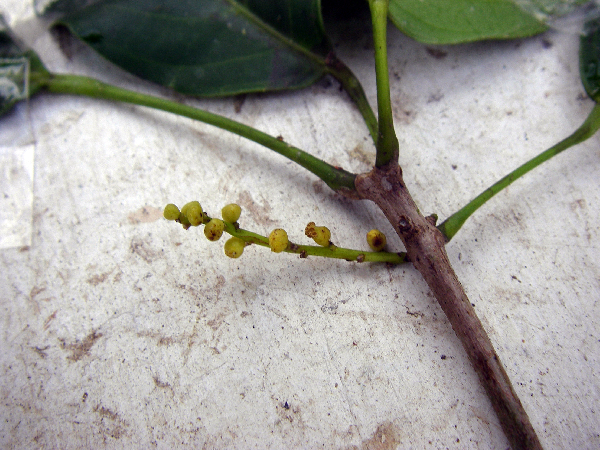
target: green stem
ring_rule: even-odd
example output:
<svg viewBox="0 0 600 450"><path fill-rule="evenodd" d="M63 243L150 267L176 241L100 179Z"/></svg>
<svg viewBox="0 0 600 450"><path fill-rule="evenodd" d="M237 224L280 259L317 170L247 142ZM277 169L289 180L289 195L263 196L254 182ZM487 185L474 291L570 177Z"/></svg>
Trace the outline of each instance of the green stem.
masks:
<svg viewBox="0 0 600 450"><path fill-rule="evenodd" d="M509 174L487 189L461 209L452 215L437 227L444 235L449 242L469 217L486 202L503 189L522 176L539 165L565 150L588 139L600 128L600 105L596 104L584 123L572 134L568 137L527 162Z"/></svg>
<svg viewBox="0 0 600 450"><path fill-rule="evenodd" d="M73 75L50 75L44 87L49 91L54 93L79 95L134 104L153 108L173 113L209 124L233 133L262 145L293 161L313 173L334 190L343 189L354 190L354 183L355 175L340 168L335 167L305 152L263 132L225 117L176 102L127 90L107 84L91 78Z"/></svg>
<svg viewBox="0 0 600 450"><path fill-rule="evenodd" d="M389 76L387 56L387 23L389 0L369 0L369 4L372 18L375 54L375 61L378 107L378 131L376 163L376 167L380 168L391 163L396 164L398 159L399 145L395 132L393 122L393 116L390 97Z"/></svg>

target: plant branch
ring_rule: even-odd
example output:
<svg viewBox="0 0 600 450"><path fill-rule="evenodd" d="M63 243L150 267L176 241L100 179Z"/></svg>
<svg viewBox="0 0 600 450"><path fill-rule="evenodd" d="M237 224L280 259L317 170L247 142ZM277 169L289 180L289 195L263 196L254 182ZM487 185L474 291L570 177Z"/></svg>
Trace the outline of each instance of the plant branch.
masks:
<svg viewBox="0 0 600 450"><path fill-rule="evenodd" d="M461 209L449 217L442 223L437 227L449 242L470 216L485 203L499 192L530 171L559 153L586 140L595 134L600 127L600 106L596 103L590 114L581 126L571 135L547 150L541 153L507 175L477 196Z"/></svg>
<svg viewBox="0 0 600 450"><path fill-rule="evenodd" d="M376 144L377 149L376 162L376 167L382 167L388 164L397 164L398 159L399 145L394 129L390 95L388 63L387 58L387 19L389 0L369 0L373 26L377 93L378 107L378 138Z"/></svg>
<svg viewBox="0 0 600 450"><path fill-rule="evenodd" d="M461 342L494 408L505 434L514 449L541 449L541 445L525 411L489 338L474 310L447 257L444 236L435 226L435 217L425 218L419 211L402 178L402 171L398 164L398 142L394 131L390 98L386 48L387 15L389 0L369 0L373 24L379 119L376 166L371 172L356 176L355 184L358 195L377 204L404 243L406 250L406 260L411 262L422 275L448 318L454 331Z"/></svg>
<svg viewBox="0 0 600 450"><path fill-rule="evenodd" d="M415 267L423 276L449 320L453 329L460 340L498 416L504 431L514 449L542 449L541 445L525 411L491 342L454 272L446 254L444 237L430 218L426 218L421 215L403 181L401 169L397 166L383 169L375 168L369 173L357 176L356 187L359 194L365 199L371 200L377 204L390 222L405 245L407 253L406 260L412 262Z"/></svg>
<svg viewBox="0 0 600 450"><path fill-rule="evenodd" d="M354 184L355 174L333 166L315 157L304 151L265 133L248 126L222 116L169 100L131 91L110 85L91 78L73 75L62 75L50 74L47 79L44 87L50 92L54 93L79 95L134 104L153 108L173 113L209 124L233 133L262 145L297 163L314 174L326 183L331 189L349 192L354 191Z"/></svg>

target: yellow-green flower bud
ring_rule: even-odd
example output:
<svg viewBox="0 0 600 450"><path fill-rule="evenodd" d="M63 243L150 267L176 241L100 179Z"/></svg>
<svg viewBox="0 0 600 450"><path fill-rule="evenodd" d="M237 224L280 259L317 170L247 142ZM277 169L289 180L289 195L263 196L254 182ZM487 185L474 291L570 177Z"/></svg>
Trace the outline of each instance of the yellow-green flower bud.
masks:
<svg viewBox="0 0 600 450"><path fill-rule="evenodd" d="M179 219L180 213L179 209L176 205L172 204L169 204L165 206L163 214L165 218L165 219L170 220L174 220L172 221Z"/></svg>
<svg viewBox="0 0 600 450"><path fill-rule="evenodd" d="M204 233L206 237L209 241L216 241L220 239L223 233L224 229L224 224L222 220L213 218L206 224L204 229Z"/></svg>
<svg viewBox="0 0 600 450"><path fill-rule="evenodd" d="M237 204L229 204L222 208L222 216L225 221L232 223L237 222L241 214L241 207Z"/></svg>
<svg viewBox="0 0 600 450"><path fill-rule="evenodd" d="M305 232L306 236L311 238L319 245L325 247L329 246L331 237L331 232L327 227L321 226L316 226L314 222L310 222L305 228Z"/></svg>
<svg viewBox="0 0 600 450"><path fill-rule="evenodd" d="M368 244L372 250L377 252L382 251L386 244L386 238L385 234L375 228L367 233L367 240Z"/></svg>
<svg viewBox="0 0 600 450"><path fill-rule="evenodd" d="M279 253L283 251L287 248L289 242L287 232L282 229L275 229L270 233L269 238L269 245L272 252Z"/></svg>
<svg viewBox="0 0 600 450"><path fill-rule="evenodd" d="M193 226L197 226L201 224L203 220L203 211L201 206L198 201L193 201L188 203L182 207L181 212L184 216L186 216L189 222Z"/></svg>
<svg viewBox="0 0 600 450"><path fill-rule="evenodd" d="M243 252L245 246L245 242L241 239L236 237L232 237L226 241L224 247L224 251L227 256L231 258L237 258L241 256Z"/></svg>

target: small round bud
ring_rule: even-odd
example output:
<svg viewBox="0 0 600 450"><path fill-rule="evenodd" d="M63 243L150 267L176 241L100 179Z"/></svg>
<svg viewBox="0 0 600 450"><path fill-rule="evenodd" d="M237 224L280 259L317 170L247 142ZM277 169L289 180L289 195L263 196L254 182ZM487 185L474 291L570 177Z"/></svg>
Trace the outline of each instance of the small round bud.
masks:
<svg viewBox="0 0 600 450"><path fill-rule="evenodd" d="M206 237L209 241L216 241L220 239L223 233L224 229L224 224L222 220L213 218L206 224L204 229L204 233Z"/></svg>
<svg viewBox="0 0 600 450"><path fill-rule="evenodd" d="M237 204L229 204L222 208L222 216L225 221L232 223L237 222L241 214L241 207Z"/></svg>
<svg viewBox="0 0 600 450"><path fill-rule="evenodd" d="M201 224L203 220L203 211L201 206L198 201L193 201L188 203L182 207L181 212L185 216L186 216L191 226L197 226Z"/></svg>
<svg viewBox="0 0 600 450"><path fill-rule="evenodd" d="M237 258L241 256L243 252L245 246L245 242L241 239L236 237L232 237L226 241L224 247L224 251L227 256L231 258Z"/></svg>
<svg viewBox="0 0 600 450"><path fill-rule="evenodd" d="M272 252L279 253L283 251L287 248L289 243L288 236L286 231L282 229L275 229L270 233L269 238L269 245Z"/></svg>
<svg viewBox="0 0 600 450"><path fill-rule="evenodd" d="M310 222L305 228L305 232L306 236L311 238L319 245L325 247L329 246L331 237L331 232L327 227L321 226L316 226L314 222Z"/></svg>
<svg viewBox="0 0 600 450"><path fill-rule="evenodd" d="M367 233L367 240L368 244L372 250L377 252L382 251L386 244L386 238L385 234L375 228Z"/></svg>
<svg viewBox="0 0 600 450"><path fill-rule="evenodd" d="M169 204L165 206L163 214L165 218L165 219L170 220L174 220L172 221L179 219L180 213L179 209L176 205L172 204Z"/></svg>

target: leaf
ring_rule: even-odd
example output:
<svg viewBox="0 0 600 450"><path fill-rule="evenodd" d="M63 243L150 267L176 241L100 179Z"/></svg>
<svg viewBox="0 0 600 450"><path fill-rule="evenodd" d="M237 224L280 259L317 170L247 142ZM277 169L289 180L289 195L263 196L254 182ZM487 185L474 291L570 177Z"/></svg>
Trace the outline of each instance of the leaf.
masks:
<svg viewBox="0 0 600 450"><path fill-rule="evenodd" d="M405 34L421 42L429 44L452 44L489 39L506 39L530 36L543 32L547 29L546 25L508 0L390 0L389 13L391 21Z"/></svg>
<svg viewBox="0 0 600 450"><path fill-rule="evenodd" d="M507 39L527 37L543 32L548 28L548 23L573 12L580 6L589 4L589 0L425 0L390 0L389 13L391 21L404 33L421 42L429 44L452 44L492 39Z"/></svg>
<svg viewBox="0 0 600 450"><path fill-rule="evenodd" d="M15 39L10 30L5 23L4 19L0 15L0 116L5 114L17 103L28 98L35 93L41 88L48 73L37 55Z"/></svg>
<svg viewBox="0 0 600 450"><path fill-rule="evenodd" d="M319 0L100 0L87 4L63 17L59 22L109 60L140 77L172 88L182 93L203 96L222 96L251 92L301 88L313 83L325 73L325 56L331 49L324 33ZM73 0L60 0L49 7L50 11L59 9L66 4L73 5Z"/></svg>
<svg viewBox="0 0 600 450"><path fill-rule="evenodd" d="M526 37L541 33L547 29L547 22L570 13L583 4L589 3L588 0L424 0L390 0L389 13L391 21L404 33L421 42L429 44L452 44L491 39L508 39Z"/></svg>
<svg viewBox="0 0 600 450"><path fill-rule="evenodd" d="M598 103L600 100L600 19L595 19L586 23L584 33L580 39L580 53L579 57L580 65L580 75L585 89L588 95Z"/></svg>

